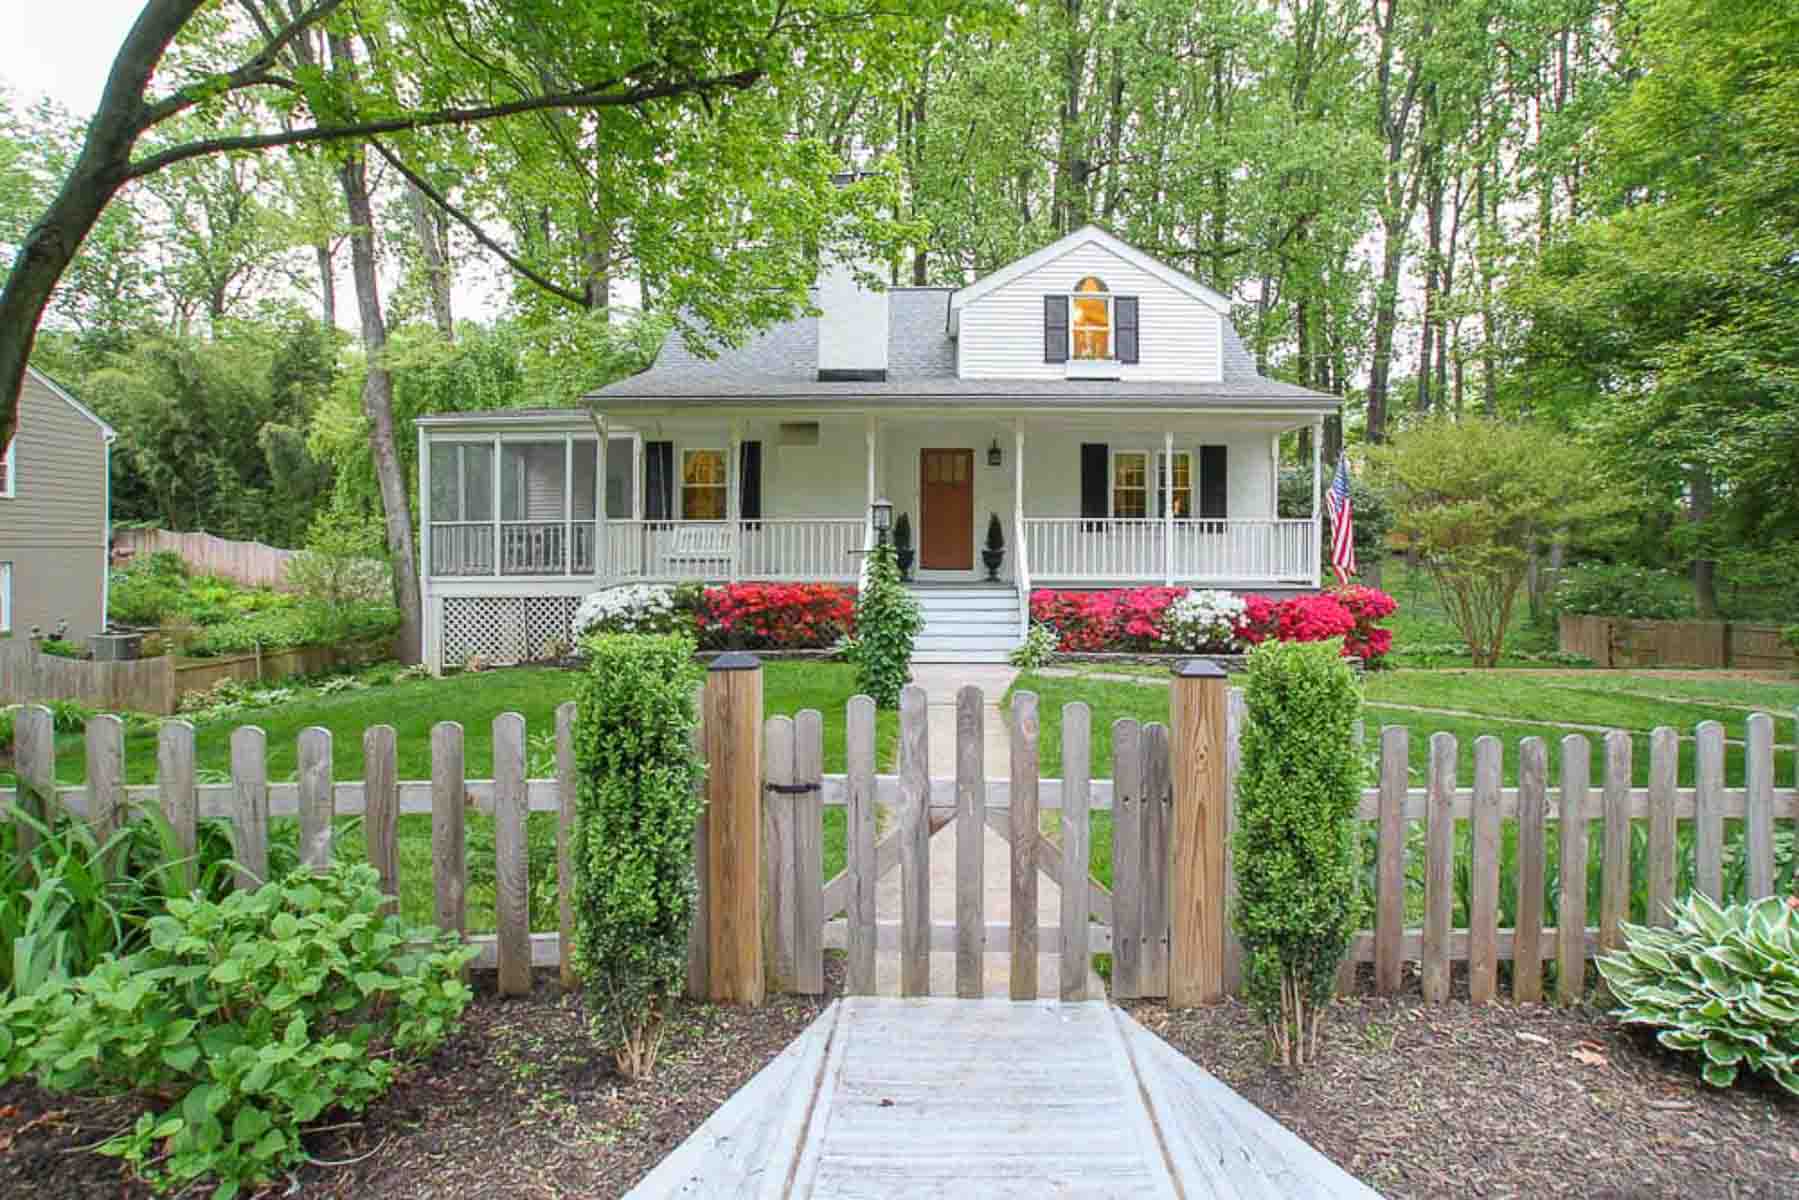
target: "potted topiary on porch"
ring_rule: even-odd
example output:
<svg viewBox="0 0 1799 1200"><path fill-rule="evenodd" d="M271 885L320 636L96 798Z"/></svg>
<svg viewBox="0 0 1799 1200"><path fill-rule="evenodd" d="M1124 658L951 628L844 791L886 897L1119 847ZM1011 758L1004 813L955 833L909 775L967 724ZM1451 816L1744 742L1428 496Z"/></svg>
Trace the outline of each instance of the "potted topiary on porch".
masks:
<svg viewBox="0 0 1799 1200"><path fill-rule="evenodd" d="M988 572L988 581L996 581L1005 556L1005 540L1002 525L997 513L991 513L987 531L985 548L982 552L982 561Z"/></svg>

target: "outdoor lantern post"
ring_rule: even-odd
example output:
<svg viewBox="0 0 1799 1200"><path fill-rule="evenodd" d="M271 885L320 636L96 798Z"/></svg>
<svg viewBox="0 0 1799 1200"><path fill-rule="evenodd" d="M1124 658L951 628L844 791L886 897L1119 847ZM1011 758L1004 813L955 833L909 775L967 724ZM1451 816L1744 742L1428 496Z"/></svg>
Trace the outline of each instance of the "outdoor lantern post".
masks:
<svg viewBox="0 0 1799 1200"><path fill-rule="evenodd" d="M873 502L871 506L872 523L877 536L877 544L885 544L892 526L893 514L893 504L883 497Z"/></svg>

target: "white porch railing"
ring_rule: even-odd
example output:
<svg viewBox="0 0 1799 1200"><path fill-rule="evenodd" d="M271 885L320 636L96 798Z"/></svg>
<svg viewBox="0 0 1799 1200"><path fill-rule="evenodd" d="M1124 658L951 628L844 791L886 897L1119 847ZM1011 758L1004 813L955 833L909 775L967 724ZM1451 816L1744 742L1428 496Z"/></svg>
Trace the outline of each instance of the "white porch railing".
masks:
<svg viewBox="0 0 1799 1200"><path fill-rule="evenodd" d="M430 572L433 577L587 575L593 574L596 524L592 520L572 522L559 521L433 522L430 528ZM496 561L496 538L500 550Z"/></svg>
<svg viewBox="0 0 1799 1200"><path fill-rule="evenodd" d="M1249 582L1311 584L1317 559L1314 522L1304 519L1256 519L1200 520L1045 518L1024 519L1024 545L1033 586L1053 582L1155 582L1170 578L1176 583Z"/></svg>
<svg viewBox="0 0 1799 1200"><path fill-rule="evenodd" d="M757 581L854 581L858 576L865 521L860 518L783 518L739 522L736 578ZM605 578L671 582L724 580L732 575L731 555L717 547L729 545L729 522L609 521L605 527L605 549L599 572ZM720 536L695 536L702 530L717 530Z"/></svg>

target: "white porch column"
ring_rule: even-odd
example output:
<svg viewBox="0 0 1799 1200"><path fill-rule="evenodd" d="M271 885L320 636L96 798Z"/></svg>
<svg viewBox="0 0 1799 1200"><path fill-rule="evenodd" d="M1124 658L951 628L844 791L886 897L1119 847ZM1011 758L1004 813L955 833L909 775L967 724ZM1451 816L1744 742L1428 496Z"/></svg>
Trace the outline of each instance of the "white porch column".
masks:
<svg viewBox="0 0 1799 1200"><path fill-rule="evenodd" d="M1174 437L1171 429L1165 429L1160 477L1162 490L1164 558L1164 586L1172 587L1174 582L1174 558L1175 506L1172 492Z"/></svg>
<svg viewBox="0 0 1799 1200"><path fill-rule="evenodd" d="M742 440L742 418L732 417L726 463L727 518L730 535L730 547L729 582L736 583L741 573L741 552L740 487L740 460Z"/></svg>
<svg viewBox="0 0 1799 1200"><path fill-rule="evenodd" d="M1312 533L1311 555L1312 575L1312 586L1317 589L1321 584L1321 564L1322 530L1320 521L1322 480L1322 444L1324 421L1321 416L1314 419L1312 434L1313 468L1312 511L1311 529Z"/></svg>
<svg viewBox="0 0 1799 1200"><path fill-rule="evenodd" d="M870 520L874 503L879 498L878 489L878 419L872 412L865 417L866 470L866 499L863 512L865 524Z"/></svg>
<svg viewBox="0 0 1799 1200"><path fill-rule="evenodd" d="M1029 598L1031 585L1028 555L1024 497L1025 485L1025 421L1021 418L1014 418L1014 556L1013 560L1015 588L1020 592L1019 615L1019 634L1021 638L1028 634L1030 614Z"/></svg>
<svg viewBox="0 0 1799 1200"><path fill-rule="evenodd" d="M602 581L606 575L608 481L610 458L609 419L603 414L596 412L593 416L598 438L598 455L595 467L595 506L594 543L592 555L592 571L596 581Z"/></svg>
<svg viewBox="0 0 1799 1200"><path fill-rule="evenodd" d="M492 491L493 573L496 577L503 574L502 566L504 553L502 543L503 532L502 513L504 464L502 439L496 435L492 442L491 472L493 484Z"/></svg>

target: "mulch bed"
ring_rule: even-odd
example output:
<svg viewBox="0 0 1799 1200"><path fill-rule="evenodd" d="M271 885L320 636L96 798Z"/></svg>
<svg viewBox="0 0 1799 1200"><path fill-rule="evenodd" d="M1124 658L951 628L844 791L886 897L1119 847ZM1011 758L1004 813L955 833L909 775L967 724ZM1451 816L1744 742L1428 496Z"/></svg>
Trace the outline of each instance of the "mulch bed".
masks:
<svg viewBox="0 0 1799 1200"><path fill-rule="evenodd" d="M1663 1052L1650 1033L1625 1028L1600 1010L1540 1005L1471 1006L1464 996L1445 1005L1425 1005L1419 995L1353 997L1335 1005L1326 1019L1318 1062L1298 1071L1269 1066L1259 1022L1236 1000L1200 1009L1172 1010L1154 1001L1127 1004L1133 1016L1373 1188L1390 1198L1437 1197L1529 1198L1563 1196L1613 1200L1658 1198L1756 1200L1799 1196L1799 1100L1758 1078L1724 1091L1703 1085L1691 1058Z"/></svg>
<svg viewBox="0 0 1799 1200"><path fill-rule="evenodd" d="M841 988L841 955L826 956L826 998L776 997L760 1009L683 1004L673 1013L654 1079L642 1084L623 1080L591 1036L580 996L562 993L552 974L542 975L532 996L508 1000L492 992L492 976L476 976L477 997L464 1015L462 1027L431 1059L410 1069L390 1093L345 1127L318 1133L307 1144L314 1163L260 1193L287 1198L610 1197L623 1194L802 1031ZM81 1150L128 1126L138 1111L132 1103L79 1101L17 1083L0 1089L0 1196L30 1196L34 1200L136 1200L154 1193L129 1178L116 1160ZM209 1186L187 1194L207 1196Z"/></svg>

